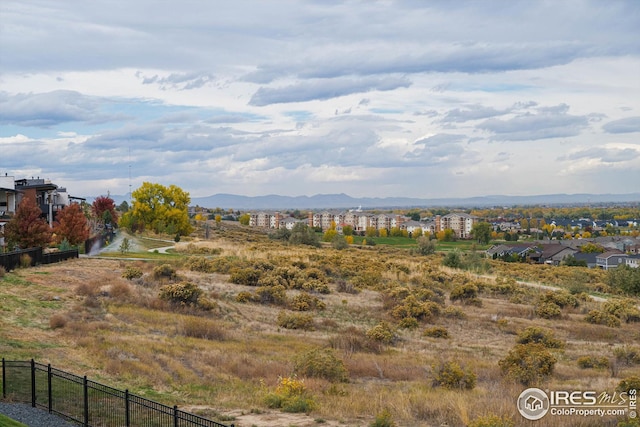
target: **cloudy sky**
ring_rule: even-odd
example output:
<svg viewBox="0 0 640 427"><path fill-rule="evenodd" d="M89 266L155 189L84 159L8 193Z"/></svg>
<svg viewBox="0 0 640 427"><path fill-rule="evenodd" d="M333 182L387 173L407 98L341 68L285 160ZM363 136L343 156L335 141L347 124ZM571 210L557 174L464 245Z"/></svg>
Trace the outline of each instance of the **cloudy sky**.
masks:
<svg viewBox="0 0 640 427"><path fill-rule="evenodd" d="M276 194L289 196L340 193L358 197L408 196L425 198L566 193L628 193L640 191L640 0L560 1L352 1L58 0L1 0L0 5L0 174L51 179L76 196L125 195L145 181L181 187L195 198L224 192L250 196Z"/></svg>

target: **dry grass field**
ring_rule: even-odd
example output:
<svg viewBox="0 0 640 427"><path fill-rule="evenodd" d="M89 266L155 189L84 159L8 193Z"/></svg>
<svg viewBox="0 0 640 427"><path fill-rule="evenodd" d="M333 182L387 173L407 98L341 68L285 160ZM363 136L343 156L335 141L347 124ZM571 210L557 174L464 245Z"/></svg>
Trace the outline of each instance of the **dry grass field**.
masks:
<svg viewBox="0 0 640 427"><path fill-rule="evenodd" d="M223 224L208 240L194 238L179 244L166 260L156 253L151 261L108 258L85 258L7 273L0 281L0 356L15 360L34 359L140 395L240 427L295 426L416 426L500 425L479 423L481 418L493 415L502 418L504 426L617 426L616 417L547 417L542 421L527 421L517 412L516 399L525 386L503 374L499 364L514 347L523 330L533 326L543 328L561 342L561 347L548 349L557 361L552 374L534 383L544 389L614 391L622 379L639 374L639 360L624 356L640 350L640 328L636 322L621 321L619 327L586 322L587 314L604 306L583 294L549 318L540 315L540 303L550 291L516 283L513 278L603 294L608 291L601 272L494 264L486 277L442 267L442 256L418 256L406 250L380 246L342 250L284 245L259 234ZM283 377L304 388L300 412L284 412L272 399L284 390ZM472 386L438 384L439 369L451 362L474 378ZM600 368L585 368L579 358L608 359ZM463 289L476 289L475 298L455 297ZM535 268L542 268L543 276L536 276Z"/></svg>

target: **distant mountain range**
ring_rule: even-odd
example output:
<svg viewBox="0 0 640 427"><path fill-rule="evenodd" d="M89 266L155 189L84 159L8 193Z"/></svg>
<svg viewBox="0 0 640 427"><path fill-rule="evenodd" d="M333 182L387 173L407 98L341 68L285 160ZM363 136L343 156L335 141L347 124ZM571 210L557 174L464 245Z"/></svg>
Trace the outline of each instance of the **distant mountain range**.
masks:
<svg viewBox="0 0 640 427"><path fill-rule="evenodd" d="M387 208L437 207L460 208L527 205L597 205L611 203L640 203L640 193L628 194L560 194L520 196L491 195L466 198L441 198L431 199L400 197L372 198L357 198L344 194L320 194L312 196L291 196L269 195L253 197L229 194L217 194L205 197L195 197L191 199L191 205L212 208L232 209L244 211L252 210L329 209L354 209L360 207L364 209ZM128 196L110 195L117 205L129 200ZM87 197L87 202L92 203L95 198Z"/></svg>
<svg viewBox="0 0 640 427"><path fill-rule="evenodd" d="M345 194L320 194L312 196L289 196L269 195L252 197L228 194L217 194L206 197L193 197L190 204L203 207L241 210L312 209L343 209L360 207L364 209L383 208L440 207L479 207L529 205L582 205L612 203L640 203L640 192L631 194L562 194L523 196L513 196L495 195L466 198L446 198L430 199L399 197L373 198L355 198Z"/></svg>

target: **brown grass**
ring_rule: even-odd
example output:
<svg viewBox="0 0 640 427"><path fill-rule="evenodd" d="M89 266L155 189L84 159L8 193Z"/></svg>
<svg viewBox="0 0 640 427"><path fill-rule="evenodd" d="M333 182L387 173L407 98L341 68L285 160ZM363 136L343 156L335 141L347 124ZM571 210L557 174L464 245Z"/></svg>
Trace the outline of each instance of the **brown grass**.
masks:
<svg viewBox="0 0 640 427"><path fill-rule="evenodd" d="M169 404L194 405L222 414L264 413L264 419L254 418L248 426L293 425L286 417L266 408L261 396L278 383L278 377L292 375L295 356L313 348L332 347L348 369L349 383L334 384L322 379L305 379L305 384L318 404L305 423L296 418L295 426L315 425L314 419L324 419L326 425L369 425L376 414L388 408L398 426L463 425L484 414L509 415L518 425L538 427L535 423L523 422L513 403L524 387L504 380L497 363L515 344L518 332L532 325L551 329L567 346L557 353L558 361L555 373L544 388L591 387L612 391L620 380L638 366L618 366L613 369L579 369L577 359L586 355L615 359L613 348L639 340L637 325L623 323L619 329L585 323L583 307L598 308L600 303L590 301L577 309L564 309L561 319L551 320L536 318L533 306L540 291L527 288L521 303L510 302L510 296L481 293L482 307L454 304L465 316L447 317L441 315L413 330L397 329L398 340L388 346L369 341L364 333L382 320L397 324L383 304L383 291L392 287L447 289L477 280L474 275L440 268L439 257L415 257L400 251L291 248L259 236L250 238L234 230L222 230L206 246L222 250L219 257L233 257L239 262L262 260L281 266L299 265L322 270L329 275L331 294L319 295L327 309L313 313L315 327L312 331L280 328L277 321L281 307L235 302L235 294L256 289L229 283L227 274L190 272L177 263L178 275L198 285L217 304L214 310L175 311L157 297L162 282L151 278L156 262L81 259L8 273L0 286L1 305L6 311L0 333L0 352L7 358L31 358L82 374L94 376L111 385L139 393L152 389L157 397ZM432 364L454 359L477 374L476 389L456 392L432 387ZM357 273L375 278L370 287L360 287L357 292L341 292ZM571 272L543 268L544 283L570 281ZM129 264L146 272L142 279L127 282L119 276ZM449 340L424 337L423 330L436 326L447 328ZM548 418L545 426L587 426L586 421ZM535 276L531 266L518 266L514 273L531 279ZM238 240L227 239L223 234L238 233ZM445 294L444 306L453 306ZM376 274L366 271L371 263ZM44 319L45 325L32 319ZM37 343L49 343L46 349Z"/></svg>

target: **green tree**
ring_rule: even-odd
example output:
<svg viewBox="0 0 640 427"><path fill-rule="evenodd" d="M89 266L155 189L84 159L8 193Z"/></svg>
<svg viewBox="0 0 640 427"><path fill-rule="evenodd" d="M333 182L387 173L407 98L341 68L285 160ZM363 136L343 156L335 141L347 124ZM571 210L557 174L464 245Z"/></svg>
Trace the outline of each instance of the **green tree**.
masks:
<svg viewBox="0 0 640 427"><path fill-rule="evenodd" d="M344 225L342 231L344 236L349 236L353 235L354 231L352 226L348 225Z"/></svg>
<svg viewBox="0 0 640 427"><path fill-rule="evenodd" d="M632 268L626 265L622 265L616 268L608 270L607 273L606 280L607 284L614 288L617 288L628 294L640 296L640 268Z"/></svg>
<svg viewBox="0 0 640 427"><path fill-rule="evenodd" d="M10 248L17 246L24 249L26 248L47 246L51 240L51 230L45 219L41 217L42 212L32 199L28 197L24 197L20 203L13 218L5 225L5 236L8 242Z"/></svg>
<svg viewBox="0 0 640 427"><path fill-rule="evenodd" d="M421 236L417 238L417 250L419 254L424 255L429 255L435 253L436 247L435 242L431 240L428 236Z"/></svg>
<svg viewBox="0 0 640 427"><path fill-rule="evenodd" d="M79 204L73 203L60 211L57 215L53 231L56 236L56 242L59 243L66 239L71 246L76 246L89 238L89 229L88 222Z"/></svg>
<svg viewBox="0 0 640 427"><path fill-rule="evenodd" d="M473 225L471 233L477 241L479 243L484 244L488 244L491 238L491 234L492 228L491 224L484 222L479 222Z"/></svg>
<svg viewBox="0 0 640 427"><path fill-rule="evenodd" d="M349 246L344 236L337 234L331 239L331 244L333 248L339 250L345 249Z"/></svg>
<svg viewBox="0 0 640 427"><path fill-rule="evenodd" d="M289 242L293 244L301 244L319 247L320 243L318 237L313 230L304 223L300 222L295 224L292 230L289 238Z"/></svg>
<svg viewBox="0 0 640 427"><path fill-rule="evenodd" d="M128 211L129 209L129 205L127 201L125 199L119 206L118 204L117 211L118 211L123 213Z"/></svg>
<svg viewBox="0 0 640 427"><path fill-rule="evenodd" d="M143 228L147 228L159 233L163 232L170 234L189 235L192 231L192 227L189 222L188 209L190 198L189 193L174 185L168 187L158 184L144 182L141 187L132 193L133 201L132 210L124 214L122 224L130 224L137 223ZM124 218L128 216L132 218Z"/></svg>

